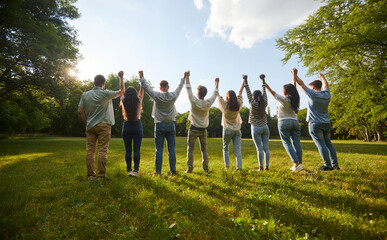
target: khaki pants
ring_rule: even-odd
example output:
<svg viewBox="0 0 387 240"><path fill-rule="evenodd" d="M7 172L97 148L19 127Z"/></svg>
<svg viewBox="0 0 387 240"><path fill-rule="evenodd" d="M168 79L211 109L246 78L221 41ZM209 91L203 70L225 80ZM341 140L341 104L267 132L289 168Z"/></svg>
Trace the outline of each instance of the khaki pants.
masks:
<svg viewBox="0 0 387 240"><path fill-rule="evenodd" d="M92 128L86 131L86 156L87 176L97 176L94 170L95 156L96 146L98 140L98 176L105 176L106 168L107 154L110 140L111 136L111 125L107 123L100 123Z"/></svg>
<svg viewBox="0 0 387 240"><path fill-rule="evenodd" d="M194 154L193 154L196 141L196 138L199 138L200 147L202 154L202 159L203 169L204 171L208 171L208 163L209 163L207 151L207 130L202 131L190 129L188 130L187 143L187 170L192 171L193 169L193 158Z"/></svg>

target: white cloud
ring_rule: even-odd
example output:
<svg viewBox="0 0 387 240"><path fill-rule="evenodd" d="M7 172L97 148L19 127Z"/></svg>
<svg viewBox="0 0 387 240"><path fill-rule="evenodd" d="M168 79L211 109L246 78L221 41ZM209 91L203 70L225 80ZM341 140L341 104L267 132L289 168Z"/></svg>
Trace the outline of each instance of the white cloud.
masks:
<svg viewBox="0 0 387 240"><path fill-rule="evenodd" d="M299 24L322 5L319 1L308 0L221 0L208 0L210 4L210 15L207 21L205 32L210 37L218 36L231 42L243 49L250 48L256 43L275 37L278 32L288 28ZM194 0L195 6L200 10L203 6L203 1L198 0Z"/></svg>
<svg viewBox="0 0 387 240"><path fill-rule="evenodd" d="M200 10L202 9L204 5L203 2L205 0L194 0L194 3L197 9Z"/></svg>

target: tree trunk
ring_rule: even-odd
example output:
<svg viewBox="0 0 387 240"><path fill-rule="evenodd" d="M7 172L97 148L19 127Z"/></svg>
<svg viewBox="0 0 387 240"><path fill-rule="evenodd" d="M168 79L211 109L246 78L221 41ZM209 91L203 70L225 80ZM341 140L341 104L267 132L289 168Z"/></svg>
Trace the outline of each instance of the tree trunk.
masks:
<svg viewBox="0 0 387 240"><path fill-rule="evenodd" d="M365 130L365 139L368 143L370 141L369 136L369 132L367 126L364 126Z"/></svg>
<svg viewBox="0 0 387 240"><path fill-rule="evenodd" d="M384 132L383 123L379 123L376 133L377 133L377 140L380 141L385 141Z"/></svg>

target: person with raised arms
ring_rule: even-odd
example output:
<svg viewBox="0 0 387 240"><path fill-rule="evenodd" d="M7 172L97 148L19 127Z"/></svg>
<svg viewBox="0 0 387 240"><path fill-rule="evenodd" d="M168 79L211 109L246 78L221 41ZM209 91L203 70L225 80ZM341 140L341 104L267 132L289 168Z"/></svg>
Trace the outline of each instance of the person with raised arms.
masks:
<svg viewBox="0 0 387 240"><path fill-rule="evenodd" d="M309 123L309 132L316 145L323 160L324 164L319 170L327 171L332 170L339 170L338 160L337 158L336 151L331 142L331 126L328 111L328 107L330 102L331 96L327 80L323 74L319 72L318 76L321 80L315 80L310 83L308 88L304 83L297 75L297 69L294 68L295 76L297 82L308 98L308 104L306 121Z"/></svg>
<svg viewBox="0 0 387 240"><path fill-rule="evenodd" d="M260 75L260 77L265 84L268 90L279 103L277 110L278 122L278 128L282 142L284 147L291 159L294 165L290 168L291 171L296 172L302 171L304 169L301 165L302 161L302 150L300 142L301 132L301 127L298 121L297 117L298 109L299 111L300 99L299 94L296 88L296 83L295 76L293 70L293 79L292 84L285 84L283 87L283 96L279 94L272 90L268 84L266 83L264 74Z"/></svg>
<svg viewBox="0 0 387 240"><path fill-rule="evenodd" d="M78 112L82 121L86 127L86 155L87 177L89 181L93 181L96 177L101 178L105 177L106 170L107 154L111 137L111 126L115 124L115 122L112 99L119 97L123 94L122 90L115 91L105 90L105 77L102 75L96 75L94 79L94 87L93 89L82 94L82 96L78 106ZM97 175L94 170L96 145L98 141L98 170Z"/></svg>
<svg viewBox="0 0 387 240"><path fill-rule="evenodd" d="M208 164L209 164L207 149L207 128L209 124L209 111L217 96L219 80L219 78L215 78L215 88L210 98L204 99L207 93L207 87L200 85L197 88L197 96L195 97L192 92L190 81L190 70L185 74L187 94L191 104L191 109L188 118L190 122L190 126L188 131L187 142L187 168L186 173L192 173L193 169L193 155L195 143L197 138L199 139L200 147L202 155L202 166L205 173L209 172Z"/></svg>
<svg viewBox="0 0 387 240"><path fill-rule="evenodd" d="M222 113L223 139L223 154L225 169L226 170L230 167L229 152L229 145L232 139L233 143L234 152L236 160L236 170L242 170L242 165L241 142L241 126L242 120L240 115L240 111L242 107L243 101L242 94L244 87L244 82L243 82L237 97L233 90L229 90L226 95L226 101L219 95L219 91L217 94L219 101L219 106Z"/></svg>
<svg viewBox="0 0 387 240"><path fill-rule="evenodd" d="M176 133L175 120L177 113L175 106L175 103L184 85L185 75L181 80L179 85L173 92L169 92L169 86L168 81L164 80L160 82L160 92L157 92L150 88L145 79L142 70L139 74L141 86L154 102L153 106L152 115L155 124L154 133L156 151L155 154L155 171L154 176L160 175L162 170L164 142L167 141L169 161L170 172L173 176L177 174L176 167L176 162L175 143Z"/></svg>
<svg viewBox="0 0 387 240"><path fill-rule="evenodd" d="M127 166L127 172L128 176L139 177L140 151L143 135L143 129L141 121L142 103L144 94L144 90L141 86L138 94L136 88L129 86L125 91L125 87L123 79L124 71L120 71L118 75L121 80L121 91L125 93L121 96L121 100L120 104L122 108L122 115L124 119L122 130L122 135L125 147L125 159ZM134 171L132 171L132 151L133 153Z"/></svg>
<svg viewBox="0 0 387 240"><path fill-rule="evenodd" d="M248 99L250 104L249 115L249 119L248 121L251 125L251 133L254 143L256 147L259 167L257 171L268 170L269 168L269 161L270 157L269 148L269 140L270 132L267 123L266 111L265 110L268 104L267 99L265 82L261 78L262 82L262 92L259 90L255 90L252 95L250 89L247 79L248 77L247 75L243 75L244 83ZM263 168L263 154L265 157L265 168Z"/></svg>

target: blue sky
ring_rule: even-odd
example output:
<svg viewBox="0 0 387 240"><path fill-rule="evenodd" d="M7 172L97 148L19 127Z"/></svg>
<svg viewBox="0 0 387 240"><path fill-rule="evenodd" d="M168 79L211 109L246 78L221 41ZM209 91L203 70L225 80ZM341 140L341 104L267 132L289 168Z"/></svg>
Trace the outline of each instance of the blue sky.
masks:
<svg viewBox="0 0 387 240"><path fill-rule="evenodd" d="M282 36L287 30L301 23L310 14L317 10L321 3L310 0L145 0L79 0L75 5L81 14L80 18L69 23L77 29L81 45L79 49L83 59L79 61L77 76L79 80L93 79L96 74L108 75L123 70L127 79L143 70L146 79L152 82L153 86L158 86L159 81L164 79L169 81L171 89L175 88L186 70L191 70L191 82L194 87L200 84L207 86L210 95L214 88L214 77L220 77L220 93L223 97L229 89L238 91L242 82L241 74L249 75L249 82L252 90L262 88L258 76L262 73L266 74L268 85L281 94L283 85L291 81L290 69L296 66L300 72L300 77L308 83L316 77L305 77L306 70L297 63L297 59L293 59L284 66L281 61L283 53L275 47L275 39ZM176 103L178 112L188 111L190 107L185 88ZM275 114L277 102L269 95L269 104L272 114ZM306 97L301 91L301 107L306 107ZM245 106L249 106L244 92Z"/></svg>

